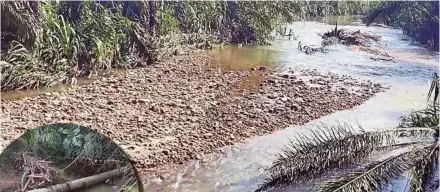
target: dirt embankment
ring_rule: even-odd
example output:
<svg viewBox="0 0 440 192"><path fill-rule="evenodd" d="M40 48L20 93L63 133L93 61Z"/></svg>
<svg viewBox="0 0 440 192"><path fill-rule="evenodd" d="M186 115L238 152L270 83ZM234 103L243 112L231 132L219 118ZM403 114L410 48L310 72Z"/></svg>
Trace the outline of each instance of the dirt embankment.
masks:
<svg viewBox="0 0 440 192"><path fill-rule="evenodd" d="M183 56L170 59L159 65L122 72L108 77L104 77L89 84L76 87L64 92L46 93L42 95L11 101L2 101L0 136L3 143L9 142L18 137L26 130L46 124L58 122L69 122L90 126L113 139L123 147L134 159L138 168L145 170L169 163L182 163L187 160L200 158L202 154L209 153L223 146L230 145L250 137L267 134L294 124L302 124L312 120L339 110L348 109L360 104L383 89L380 85L369 82L361 82L346 76L339 76L332 74L320 74L315 70L296 71L280 74L263 68L240 72L224 71L206 67L211 58L207 56Z"/></svg>

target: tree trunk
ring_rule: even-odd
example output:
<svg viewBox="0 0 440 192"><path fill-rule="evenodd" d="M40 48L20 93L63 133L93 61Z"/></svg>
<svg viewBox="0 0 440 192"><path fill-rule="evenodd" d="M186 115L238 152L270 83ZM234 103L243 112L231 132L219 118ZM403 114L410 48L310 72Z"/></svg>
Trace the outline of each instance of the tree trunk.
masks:
<svg viewBox="0 0 440 192"><path fill-rule="evenodd" d="M157 35L156 34L156 28L157 22L156 17L157 11L155 3L157 3L154 1L149 1L148 4L149 10L148 12L149 16L148 21L150 33L153 36Z"/></svg>
<svg viewBox="0 0 440 192"><path fill-rule="evenodd" d="M106 179L111 178L115 178L119 177L128 170L131 170L132 168L128 166L126 166L117 169L99 174L67 182L62 184L59 184L52 186L44 188L37 189L29 191L30 192L65 192L72 191L89 187L104 182Z"/></svg>

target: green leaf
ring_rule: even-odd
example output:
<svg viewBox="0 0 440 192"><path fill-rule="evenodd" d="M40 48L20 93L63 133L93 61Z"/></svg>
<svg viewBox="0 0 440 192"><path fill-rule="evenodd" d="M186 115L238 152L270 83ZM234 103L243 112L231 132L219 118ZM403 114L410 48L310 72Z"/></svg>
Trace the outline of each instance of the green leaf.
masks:
<svg viewBox="0 0 440 192"><path fill-rule="evenodd" d="M383 185L389 183L393 179L398 177L407 170L411 168L413 161L414 157L411 157L414 155L412 151L409 151L396 156L390 157L383 160L372 163L368 165L364 168L350 173L346 175L339 179L334 180L325 182L318 187L318 192L344 192L367 191L380 191Z"/></svg>

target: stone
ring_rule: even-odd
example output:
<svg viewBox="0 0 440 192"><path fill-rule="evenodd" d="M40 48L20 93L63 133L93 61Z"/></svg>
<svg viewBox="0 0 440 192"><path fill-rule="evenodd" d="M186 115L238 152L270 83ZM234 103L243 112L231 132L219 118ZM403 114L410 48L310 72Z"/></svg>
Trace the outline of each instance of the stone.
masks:
<svg viewBox="0 0 440 192"><path fill-rule="evenodd" d="M138 101L136 102L141 103L148 103L151 101L148 99L138 99Z"/></svg>
<svg viewBox="0 0 440 192"><path fill-rule="evenodd" d="M270 79L266 81L269 83L275 84L279 82L278 81L273 79Z"/></svg>

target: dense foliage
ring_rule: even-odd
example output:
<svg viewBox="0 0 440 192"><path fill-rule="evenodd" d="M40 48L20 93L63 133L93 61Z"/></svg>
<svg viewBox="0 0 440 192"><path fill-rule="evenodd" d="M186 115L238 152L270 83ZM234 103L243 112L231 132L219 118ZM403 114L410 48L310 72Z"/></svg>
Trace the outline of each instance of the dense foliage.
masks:
<svg viewBox="0 0 440 192"><path fill-rule="evenodd" d="M8 157L12 157L14 153L31 153L37 156L49 159L55 162L62 163L66 160L71 161L79 156L86 158L97 160L102 160L111 159L121 161L128 161L128 158L123 150L108 138L86 127L70 124L50 124L34 129L28 131L8 146L1 155L1 162L8 161Z"/></svg>
<svg viewBox="0 0 440 192"><path fill-rule="evenodd" d="M428 44L432 49L439 50L439 1L385 1L365 17L364 22L370 24L374 22L381 23L391 26L401 28L404 32L423 44Z"/></svg>
<svg viewBox="0 0 440 192"><path fill-rule="evenodd" d="M51 124L30 130L7 146L0 155L0 171L20 175L22 179L22 190L33 189L65 182L76 177L84 177L97 174L125 166L130 166L129 159L122 149L108 138L86 127L70 124ZM123 174L130 176L130 184L134 181L132 168ZM23 181L27 181L25 186Z"/></svg>
<svg viewBox="0 0 440 192"><path fill-rule="evenodd" d="M18 1L16 2L1 2L1 22L2 26L1 35L2 52L1 63L1 90L28 89L50 86L62 83L75 83L78 76L92 75L92 73L116 67L130 68L150 64L165 56L181 53L183 48L190 46L198 48L211 48L211 43L249 43L258 44L265 43L270 37L270 33L279 23L292 21L297 18L309 16L323 16L333 14L364 14L371 5L378 4L365 1L348 2L294 1L289 2L261 1L165 1L50 1Z"/></svg>

